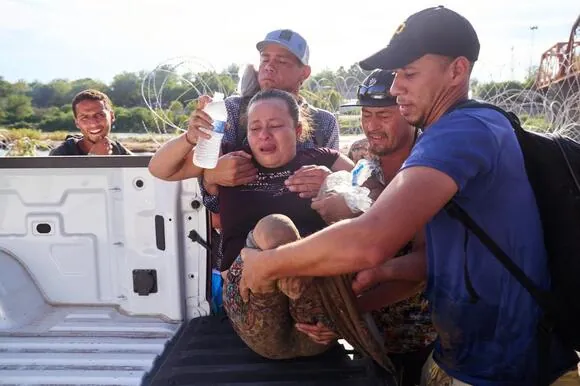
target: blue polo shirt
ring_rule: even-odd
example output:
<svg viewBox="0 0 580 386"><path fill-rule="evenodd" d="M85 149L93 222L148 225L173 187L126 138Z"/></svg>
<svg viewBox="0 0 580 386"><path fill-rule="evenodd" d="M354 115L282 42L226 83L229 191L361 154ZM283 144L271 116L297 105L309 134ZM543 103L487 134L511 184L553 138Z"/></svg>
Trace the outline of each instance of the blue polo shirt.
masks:
<svg viewBox="0 0 580 386"><path fill-rule="evenodd" d="M530 385L537 379L537 352L536 328L540 310L534 300L472 233L442 210L426 226L426 237L428 260L428 283L426 291L432 310L432 319L439 335L434 351L434 360L449 375L469 384L480 385ZM550 281L540 219L534 196L526 175L521 150L509 121L502 115L494 110L482 108L469 108L450 112L426 129L402 168L422 166L437 169L452 178L458 186L457 201L535 283L542 288L548 288ZM467 291L469 281L477 295Z"/></svg>

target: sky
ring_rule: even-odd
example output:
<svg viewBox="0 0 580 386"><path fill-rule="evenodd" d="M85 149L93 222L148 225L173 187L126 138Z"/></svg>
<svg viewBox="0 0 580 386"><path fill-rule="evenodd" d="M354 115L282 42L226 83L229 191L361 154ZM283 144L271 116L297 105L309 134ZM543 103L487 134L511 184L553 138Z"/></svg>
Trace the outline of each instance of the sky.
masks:
<svg viewBox="0 0 580 386"><path fill-rule="evenodd" d="M231 64L257 63L258 57L255 45L268 31L283 28L293 29L305 37L310 47L313 74L325 69L335 70L340 66L348 67L384 47L399 24L409 15L429 6L443 5L460 13L470 20L477 32L481 43L480 59L473 70L475 78L485 81L493 80L524 79L530 65L538 65L543 52L557 42L568 40L573 23L580 13L580 2L576 0L489 0L474 2L463 0L436 1L410 0L398 2L383 0L330 1L302 0L273 1L253 0L156 0L0 0L0 76L11 82L19 80L47 82L55 78L76 79L89 77L109 83L115 75L124 71L151 71L159 64L172 58L195 57L207 66L220 70ZM538 26L533 32L530 26Z"/></svg>

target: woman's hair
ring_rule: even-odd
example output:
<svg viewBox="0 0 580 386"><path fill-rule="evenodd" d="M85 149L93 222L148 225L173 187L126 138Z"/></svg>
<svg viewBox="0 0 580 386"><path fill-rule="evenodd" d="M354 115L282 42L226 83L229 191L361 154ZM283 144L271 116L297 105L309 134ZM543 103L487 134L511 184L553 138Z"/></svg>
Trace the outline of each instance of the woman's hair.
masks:
<svg viewBox="0 0 580 386"><path fill-rule="evenodd" d="M248 105L248 111L255 102L266 100L277 99L284 101L295 126L300 123L302 127L302 131L298 140L302 142L309 138L311 134L311 129L310 118L308 115L307 108L302 108L298 103L293 95L285 91L276 89L267 89L269 90L258 91L251 99Z"/></svg>

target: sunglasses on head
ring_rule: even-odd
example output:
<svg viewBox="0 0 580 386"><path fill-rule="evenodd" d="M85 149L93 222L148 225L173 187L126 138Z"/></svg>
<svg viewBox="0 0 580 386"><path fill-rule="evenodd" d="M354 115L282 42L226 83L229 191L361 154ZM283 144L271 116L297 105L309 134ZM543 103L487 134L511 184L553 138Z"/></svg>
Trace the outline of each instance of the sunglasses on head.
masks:
<svg viewBox="0 0 580 386"><path fill-rule="evenodd" d="M369 99L380 100L391 99L394 97L389 93L389 88L384 85L375 84L371 86L359 85L357 91L357 99Z"/></svg>

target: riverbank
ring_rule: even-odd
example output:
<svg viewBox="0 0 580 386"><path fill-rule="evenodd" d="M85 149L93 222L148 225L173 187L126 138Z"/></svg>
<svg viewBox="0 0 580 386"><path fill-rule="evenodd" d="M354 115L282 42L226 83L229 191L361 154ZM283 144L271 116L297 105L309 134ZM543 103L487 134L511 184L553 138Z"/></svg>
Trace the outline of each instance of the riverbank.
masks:
<svg viewBox="0 0 580 386"><path fill-rule="evenodd" d="M15 155L26 155L34 148L41 153L46 152L57 146L66 139L67 135L79 133L68 133L64 131L48 132L44 132L34 129L6 129L0 128L0 148L5 150L14 149ZM154 153L159 147L159 146L174 136L176 134L148 134L118 133L111 136L115 141L116 139L134 153Z"/></svg>
<svg viewBox="0 0 580 386"><path fill-rule="evenodd" d="M10 156L38 156L47 155L50 150L64 141L67 135L71 134L64 131L48 132L44 132L34 129L10 129L0 128L0 156L10 150ZM153 153L164 143L175 136L177 134L149 134L127 133L114 133L111 137L120 142L131 151L136 154L149 154ZM363 135L340 135L340 150L345 153L353 142L363 137Z"/></svg>

